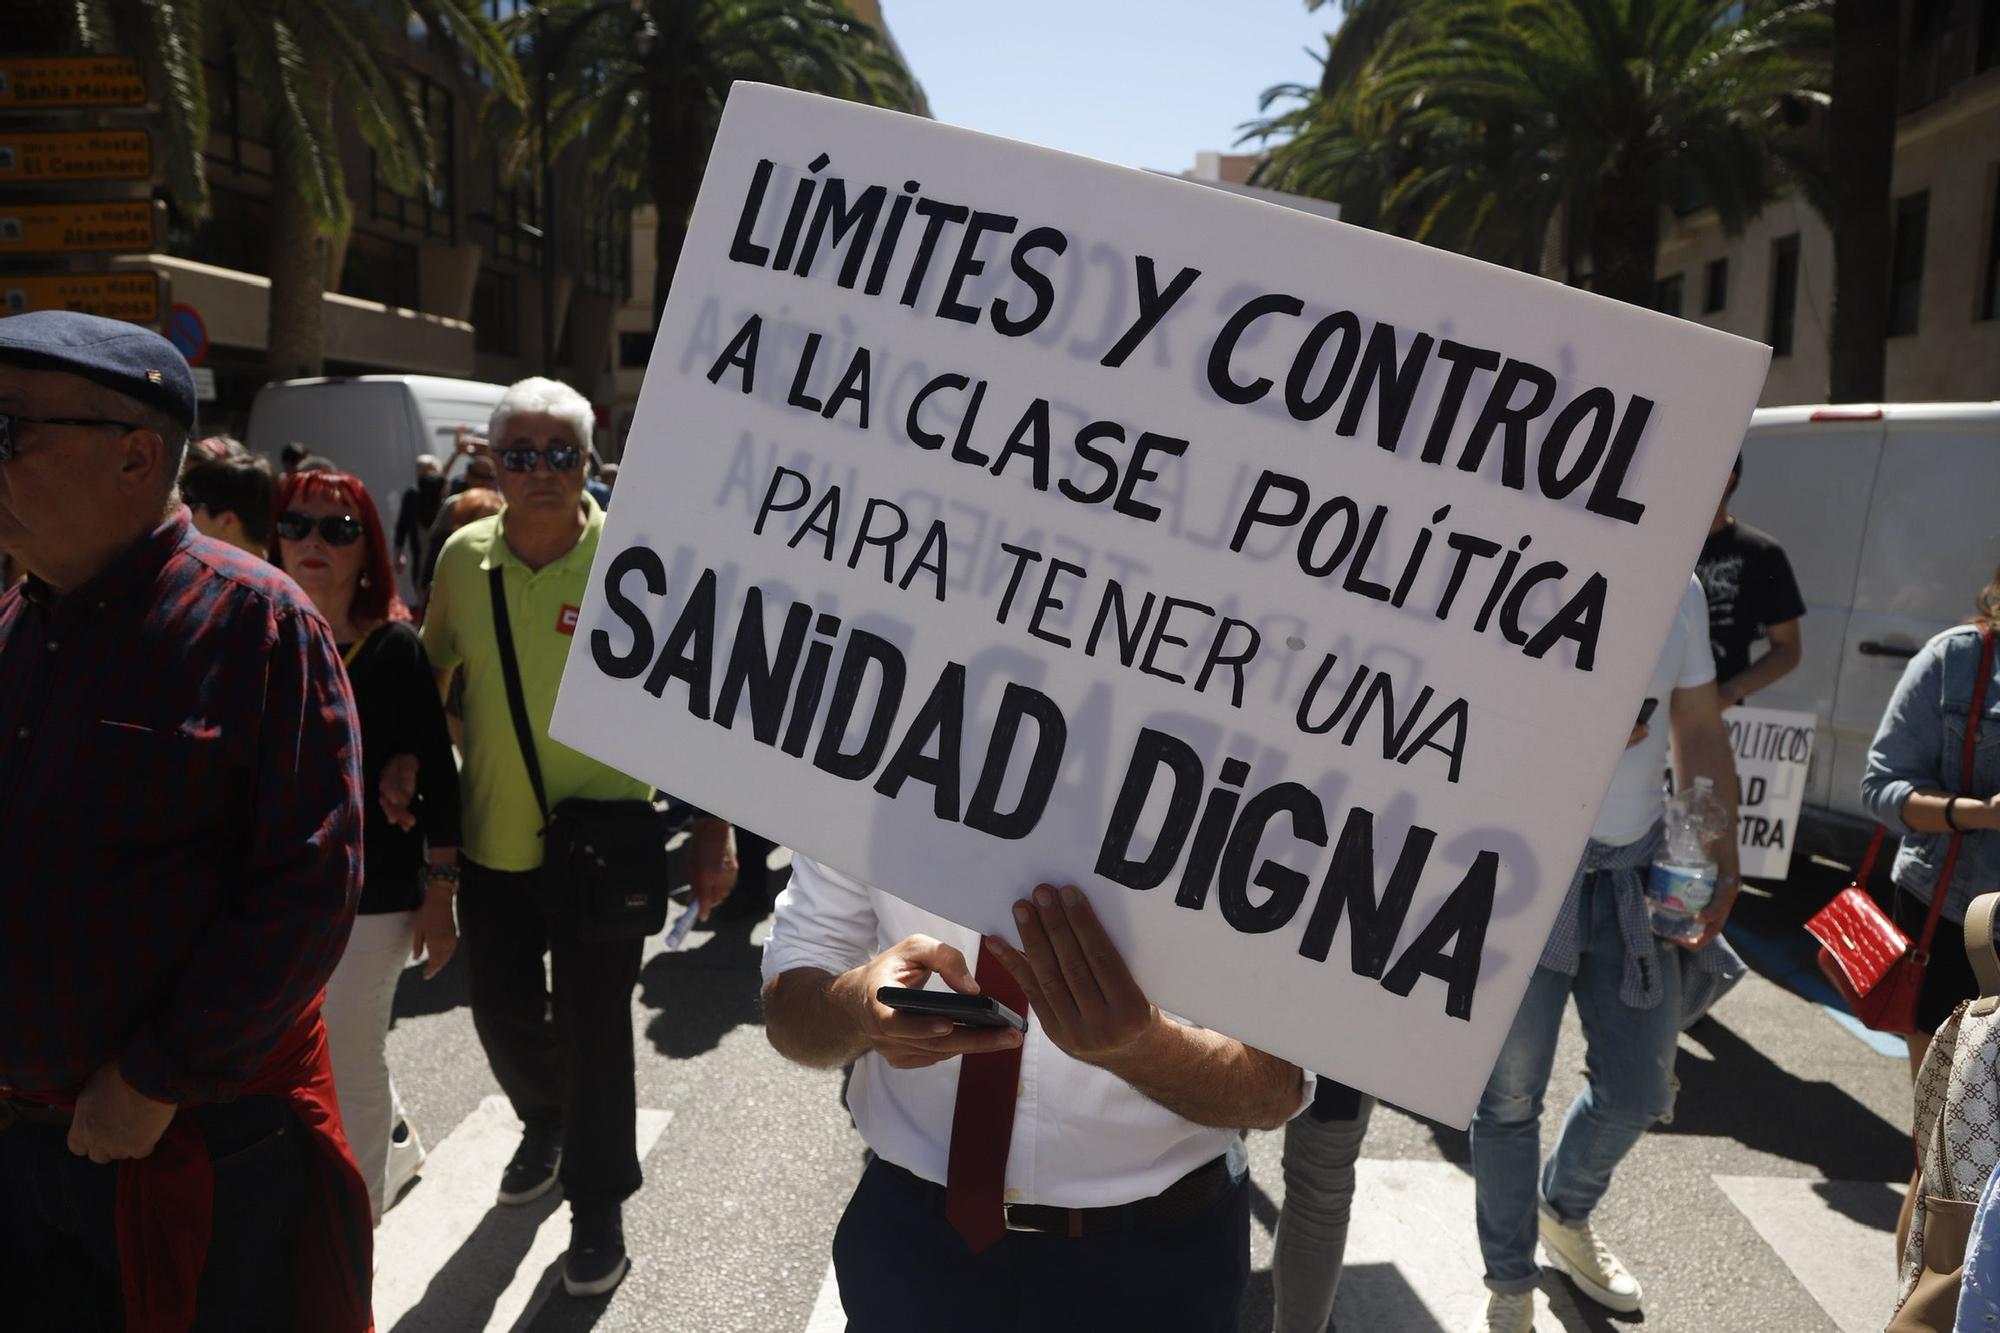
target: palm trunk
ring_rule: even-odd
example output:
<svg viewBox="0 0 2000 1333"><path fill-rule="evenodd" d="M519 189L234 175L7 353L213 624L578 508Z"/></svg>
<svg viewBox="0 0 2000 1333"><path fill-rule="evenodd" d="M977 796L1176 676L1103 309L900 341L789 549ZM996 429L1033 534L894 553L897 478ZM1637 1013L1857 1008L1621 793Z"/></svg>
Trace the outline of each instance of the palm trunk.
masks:
<svg viewBox="0 0 2000 1333"><path fill-rule="evenodd" d="M273 380L320 376L324 366L324 319L322 307L329 247L308 202L296 184L290 163L279 160L273 162L271 212L271 277L267 328L268 368Z"/></svg>
<svg viewBox="0 0 2000 1333"><path fill-rule="evenodd" d="M700 124L700 112L673 106L674 90L665 78L656 75L648 92L652 113L648 119L648 178L658 217L655 241L654 313L656 320L665 303L681 255L708 153L707 137L694 128Z"/></svg>
<svg viewBox="0 0 2000 1333"><path fill-rule="evenodd" d="M1886 396L1886 346L1890 317L1891 190L1893 170L1899 52L1899 7L1876 0L1840 0L1835 4L1832 103L1828 113L1828 187L1834 248L1834 283L1828 395L1831 402L1879 402Z"/></svg>
<svg viewBox="0 0 2000 1333"><path fill-rule="evenodd" d="M677 265L685 240L687 228L687 215L684 206L666 204L661 208L655 238L655 253L656 271L653 296L655 321L663 309L670 291L672 275ZM667 207L676 207L679 215L670 220Z"/></svg>
<svg viewBox="0 0 2000 1333"><path fill-rule="evenodd" d="M1600 184L1593 211L1589 248L1592 266L1592 290L1611 298L1647 308L1652 304L1660 231L1660 205L1637 179L1611 175Z"/></svg>

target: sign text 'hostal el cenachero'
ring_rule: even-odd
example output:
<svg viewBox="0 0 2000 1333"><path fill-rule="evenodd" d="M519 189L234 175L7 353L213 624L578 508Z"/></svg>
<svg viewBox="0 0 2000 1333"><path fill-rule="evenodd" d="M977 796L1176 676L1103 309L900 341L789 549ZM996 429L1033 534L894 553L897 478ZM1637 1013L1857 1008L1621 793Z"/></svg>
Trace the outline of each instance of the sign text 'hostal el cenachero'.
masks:
<svg viewBox="0 0 2000 1333"><path fill-rule="evenodd" d="M727 107L660 329L552 726L557 739L948 918L1013 938L1008 904L1039 880L1082 885L1152 998L1164 1008L1436 1118L1464 1125L1520 999L1679 601L1765 373L1766 349L1690 324L1301 212L892 113L742 84Z"/></svg>

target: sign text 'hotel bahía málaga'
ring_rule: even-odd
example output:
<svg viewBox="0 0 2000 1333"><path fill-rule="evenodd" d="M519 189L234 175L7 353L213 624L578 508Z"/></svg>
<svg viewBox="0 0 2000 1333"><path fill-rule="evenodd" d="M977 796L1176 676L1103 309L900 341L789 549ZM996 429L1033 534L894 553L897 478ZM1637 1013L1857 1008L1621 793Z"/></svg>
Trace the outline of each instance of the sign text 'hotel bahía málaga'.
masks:
<svg viewBox="0 0 2000 1333"><path fill-rule="evenodd" d="M1436 1118L1463 1125L1512 1018L1634 717L1763 378L1762 347L1475 261L1268 204L901 115L759 86L738 85L725 114L660 328L554 719L557 739L964 925L1014 937L1008 904L1038 880L1081 884L1153 999L1167 1009Z"/></svg>

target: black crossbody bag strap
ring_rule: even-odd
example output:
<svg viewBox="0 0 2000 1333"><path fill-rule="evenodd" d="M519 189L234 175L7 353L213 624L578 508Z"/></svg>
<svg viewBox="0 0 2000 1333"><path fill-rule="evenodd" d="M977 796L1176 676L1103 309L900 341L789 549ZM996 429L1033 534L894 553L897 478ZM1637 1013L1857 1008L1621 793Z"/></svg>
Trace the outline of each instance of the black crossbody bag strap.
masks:
<svg viewBox="0 0 2000 1333"><path fill-rule="evenodd" d="M489 582L495 631L512 718L519 746L546 830L550 812L526 706L523 688L506 605L503 567L496 565L489 570Z"/></svg>

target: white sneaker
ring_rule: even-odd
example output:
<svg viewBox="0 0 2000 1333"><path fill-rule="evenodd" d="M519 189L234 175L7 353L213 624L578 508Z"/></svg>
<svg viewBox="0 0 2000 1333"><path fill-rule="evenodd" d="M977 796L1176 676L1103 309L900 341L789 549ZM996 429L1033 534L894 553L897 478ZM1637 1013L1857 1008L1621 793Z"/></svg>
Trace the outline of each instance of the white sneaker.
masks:
<svg viewBox="0 0 2000 1333"><path fill-rule="evenodd" d="M1641 1285L1608 1249L1587 1221L1574 1225L1564 1224L1544 1211L1539 1216L1539 1237L1553 1267L1570 1277L1580 1291L1598 1304L1617 1312L1632 1313L1641 1310Z"/></svg>
<svg viewBox="0 0 2000 1333"><path fill-rule="evenodd" d="M1534 1290L1527 1291L1514 1293L1491 1293L1483 1321L1473 1324L1472 1333L1534 1333Z"/></svg>
<svg viewBox="0 0 2000 1333"><path fill-rule="evenodd" d="M386 1163L383 1208L385 1212L399 1201L406 1189L416 1178L426 1160L426 1152L412 1125L406 1120L399 1120L393 1130Z"/></svg>

